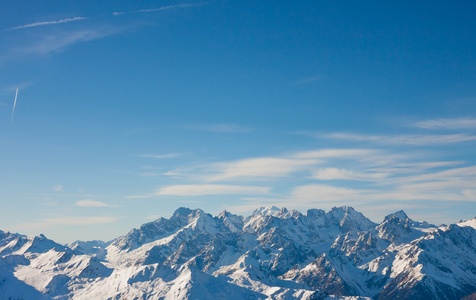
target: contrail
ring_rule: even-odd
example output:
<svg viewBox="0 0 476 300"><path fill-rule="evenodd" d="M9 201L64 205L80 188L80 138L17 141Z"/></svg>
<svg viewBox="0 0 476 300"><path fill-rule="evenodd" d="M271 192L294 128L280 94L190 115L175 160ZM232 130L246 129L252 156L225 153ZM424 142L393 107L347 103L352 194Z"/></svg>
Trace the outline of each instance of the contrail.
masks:
<svg viewBox="0 0 476 300"><path fill-rule="evenodd" d="M11 122L13 125L13 122L14 112L17 100L18 92L19 89L17 87L16 91L14 103L12 111L12 117Z"/></svg>
<svg viewBox="0 0 476 300"><path fill-rule="evenodd" d="M52 21L39 22L23 25L7 29L8 31L21 29L33 27L58 24L83 20L88 19L85 17L75 17L73 18L68 18Z"/></svg>

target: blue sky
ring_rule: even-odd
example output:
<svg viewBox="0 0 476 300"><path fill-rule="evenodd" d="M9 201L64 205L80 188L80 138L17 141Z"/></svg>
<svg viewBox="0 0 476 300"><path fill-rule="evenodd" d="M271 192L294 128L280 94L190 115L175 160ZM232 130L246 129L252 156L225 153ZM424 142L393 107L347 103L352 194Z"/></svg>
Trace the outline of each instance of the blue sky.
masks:
<svg viewBox="0 0 476 300"><path fill-rule="evenodd" d="M379 1L227 1L144 1L47 1L4 1L0 5L0 229L30 234L43 234L60 242L96 239L109 240L158 217L169 217L177 207L200 208L214 214L224 209L246 215L261 206L275 205L304 212L310 208L330 209L334 206L351 205L378 223L387 214L403 208L414 219L445 224L476 216L476 41L475 4L469 1L456 4L449 1L383 3ZM19 91L14 111L15 90Z"/></svg>

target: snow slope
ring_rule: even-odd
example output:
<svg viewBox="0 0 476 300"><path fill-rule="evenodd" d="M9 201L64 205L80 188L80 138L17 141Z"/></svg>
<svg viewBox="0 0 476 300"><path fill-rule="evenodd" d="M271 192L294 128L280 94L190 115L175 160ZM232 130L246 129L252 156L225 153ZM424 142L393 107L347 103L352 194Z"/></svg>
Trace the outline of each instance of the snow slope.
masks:
<svg viewBox="0 0 476 300"><path fill-rule="evenodd" d="M389 215L378 225L350 207L336 207L327 212L317 209L309 209L306 214L284 208L262 207L246 218L224 211L215 217L198 209L178 208L170 219L160 218L107 243L101 241L75 242L66 246L59 245L43 236L28 236L0 231L0 299L133 299L459 299L476 292L476 218L451 225L438 227L427 223L412 220L402 210Z"/></svg>

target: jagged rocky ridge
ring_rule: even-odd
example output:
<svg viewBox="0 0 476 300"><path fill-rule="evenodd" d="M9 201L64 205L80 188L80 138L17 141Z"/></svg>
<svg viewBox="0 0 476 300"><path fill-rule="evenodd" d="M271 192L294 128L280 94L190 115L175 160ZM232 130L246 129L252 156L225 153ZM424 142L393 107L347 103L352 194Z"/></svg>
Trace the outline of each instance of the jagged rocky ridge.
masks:
<svg viewBox="0 0 476 300"><path fill-rule="evenodd" d="M387 216L381 224L375 224L351 207L334 208L328 212L317 209L308 210L306 214L273 207L257 209L251 216L245 218L225 211L215 217L198 209L179 208L170 219L160 218L107 243L99 241L84 242L78 241L66 246L59 245L43 236L26 236L0 231L0 299L252 299L460 299L476 292L476 219L447 226L437 227L428 223L412 221L402 210Z"/></svg>

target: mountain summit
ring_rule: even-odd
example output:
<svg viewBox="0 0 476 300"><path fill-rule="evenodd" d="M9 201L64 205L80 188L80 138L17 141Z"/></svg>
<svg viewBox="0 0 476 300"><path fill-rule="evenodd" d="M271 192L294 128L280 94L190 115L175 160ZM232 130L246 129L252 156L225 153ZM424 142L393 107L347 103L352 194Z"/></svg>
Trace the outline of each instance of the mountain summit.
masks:
<svg viewBox="0 0 476 300"><path fill-rule="evenodd" d="M329 212L318 209L309 209L306 214L284 208L264 207L256 210L251 216L243 217L224 211L215 217L199 209L178 208L169 219L161 218L145 224L110 242L92 241L88 242L78 241L66 246L60 245L42 235L29 237L0 230L0 295L6 299L253 299L459 299L476 292L476 219L440 227L410 219L402 210L385 217L382 223L376 224L351 207L333 207Z"/></svg>

